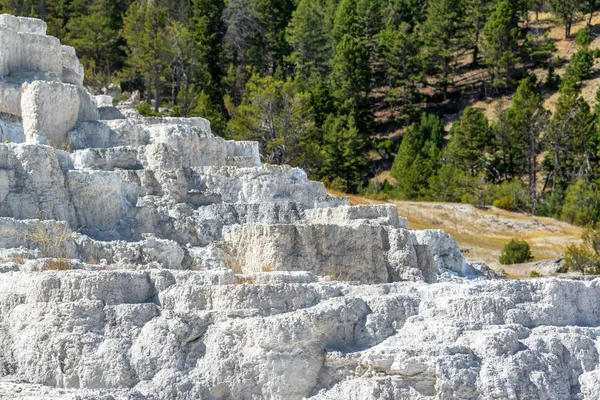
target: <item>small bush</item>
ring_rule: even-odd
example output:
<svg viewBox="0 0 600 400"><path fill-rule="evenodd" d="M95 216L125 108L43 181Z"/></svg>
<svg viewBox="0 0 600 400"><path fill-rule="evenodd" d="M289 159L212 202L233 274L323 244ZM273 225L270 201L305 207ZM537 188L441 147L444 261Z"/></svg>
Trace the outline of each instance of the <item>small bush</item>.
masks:
<svg viewBox="0 0 600 400"><path fill-rule="evenodd" d="M560 86L561 82L561 78L560 75L556 74L554 67L550 66L548 69L548 74L546 78L546 82L544 84L546 89L553 90L558 90Z"/></svg>
<svg viewBox="0 0 600 400"><path fill-rule="evenodd" d="M595 61L592 52L586 48L579 48L576 52L570 59L565 71L564 81L572 80L576 83L591 77L593 65Z"/></svg>
<svg viewBox="0 0 600 400"><path fill-rule="evenodd" d="M511 211L515 208L515 203L512 197L510 196L505 196L493 202L493 206L506 210Z"/></svg>
<svg viewBox="0 0 600 400"><path fill-rule="evenodd" d="M538 272L534 270L533 269L530 273L530 277L533 278L543 277L543 275Z"/></svg>
<svg viewBox="0 0 600 400"><path fill-rule="evenodd" d="M594 51L593 49L593 54L594 58L600 58L600 49L595 49Z"/></svg>
<svg viewBox="0 0 600 400"><path fill-rule="evenodd" d="M600 257L583 244L579 245L572 244L567 247L567 251L565 253L565 264L568 270L579 272L583 275L588 274L600 274Z"/></svg>
<svg viewBox="0 0 600 400"><path fill-rule="evenodd" d="M66 258L59 258L57 259L53 259L48 262L45 266L45 269L51 271L61 271L70 270L72 269L71 260Z"/></svg>
<svg viewBox="0 0 600 400"><path fill-rule="evenodd" d="M586 29L581 29L576 35L575 39L575 43L580 46L589 46L591 42L591 35L589 29L585 28Z"/></svg>
<svg viewBox="0 0 600 400"><path fill-rule="evenodd" d="M560 187L549 193L544 193L540 196L538 204L537 215L559 219L561 215L565 199L565 194Z"/></svg>
<svg viewBox="0 0 600 400"><path fill-rule="evenodd" d="M150 104L146 102L145 102L140 103L136 108L136 109L142 116L149 117L159 117L163 115L159 112L155 112L151 105Z"/></svg>
<svg viewBox="0 0 600 400"><path fill-rule="evenodd" d="M587 182L583 180L579 180L567 189L565 198L561 214L561 218L573 224L583 226L592 225L600 221L600 194L597 190L596 185Z"/></svg>
<svg viewBox="0 0 600 400"><path fill-rule="evenodd" d="M504 247L500 256L499 261L502 264L516 264L520 263L529 262L535 258L532 256L529 244L525 241L512 239L509 243L507 243Z"/></svg>

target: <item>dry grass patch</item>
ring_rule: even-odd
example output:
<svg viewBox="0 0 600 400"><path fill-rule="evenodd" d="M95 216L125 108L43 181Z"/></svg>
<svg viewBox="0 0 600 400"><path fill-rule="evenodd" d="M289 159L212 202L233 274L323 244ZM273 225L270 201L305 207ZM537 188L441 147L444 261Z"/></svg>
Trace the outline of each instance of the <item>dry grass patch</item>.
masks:
<svg viewBox="0 0 600 400"><path fill-rule="evenodd" d="M72 264L70 259L62 258L56 258L58 259L53 259L46 263L45 266L45 270L52 271L62 271L71 270L72 268Z"/></svg>

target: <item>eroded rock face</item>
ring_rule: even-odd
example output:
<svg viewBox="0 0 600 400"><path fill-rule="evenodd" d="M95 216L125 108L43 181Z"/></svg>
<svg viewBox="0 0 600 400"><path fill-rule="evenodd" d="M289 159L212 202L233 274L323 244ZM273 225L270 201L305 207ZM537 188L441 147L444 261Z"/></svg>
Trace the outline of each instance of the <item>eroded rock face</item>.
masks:
<svg viewBox="0 0 600 400"><path fill-rule="evenodd" d="M25 84L21 100L21 113L27 143L49 144L56 148L67 147L67 132L75 126L79 114L80 100L75 86L63 84L59 82L34 81L30 84Z"/></svg>
<svg viewBox="0 0 600 400"><path fill-rule="evenodd" d="M483 266L469 264L452 238L443 231L412 231L393 205L349 206L348 199L329 196L322 183L310 181L298 167L262 165L257 143L228 141L211 134L209 121L201 118L144 118L129 108L112 106L113 97L93 97L82 88L82 70L73 50L45 36L45 23L0 15L0 138L11 143L0 145L0 398L213 399L597 399L599 383L599 281L539 280L517 281L488 280L493 274ZM36 59L24 61L17 56L25 53ZM41 42L49 46L34 55Z"/></svg>
<svg viewBox="0 0 600 400"><path fill-rule="evenodd" d="M73 48L68 46L62 46L57 38L46 35L46 23L36 19L18 17L2 14L0 18L0 112L21 119L26 141L30 143L50 144L59 148L68 143L67 132L79 121L91 121L100 119L100 114L91 96L83 90L83 67L79 61ZM22 142L18 136L3 134L10 142Z"/></svg>
<svg viewBox="0 0 600 400"><path fill-rule="evenodd" d="M420 399L525 398L568 399L576 397L594 399L599 385L597 340L600 315L595 300L600 294L599 280L589 282L552 279L521 281L485 281L457 284L397 283L373 286L351 285L339 282L244 284L233 285L235 277L231 271L221 270L212 272L174 271L47 272L43 274L7 273L0 283L0 367L13 377L0 379L0 395L19 387L24 393L52 393L52 387L68 388L58 398L71 398L75 393L169 399L213 398L218 399Z"/></svg>

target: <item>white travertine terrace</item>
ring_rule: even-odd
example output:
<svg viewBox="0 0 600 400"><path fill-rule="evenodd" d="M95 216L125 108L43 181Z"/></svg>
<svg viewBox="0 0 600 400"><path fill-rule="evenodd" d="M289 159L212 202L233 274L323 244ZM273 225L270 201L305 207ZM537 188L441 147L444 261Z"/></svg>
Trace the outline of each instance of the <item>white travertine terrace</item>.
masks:
<svg viewBox="0 0 600 400"><path fill-rule="evenodd" d="M201 118L143 118L132 109L112 107L112 97L92 97L82 88L83 72L73 50L46 36L44 22L0 14L0 399L215 399L348 400L600 399L600 280L541 279L514 281L499 280L486 266L468 263L452 237L439 230L413 231L394 205L349 206L347 199L328 195L322 183L310 181L302 169L262 164L257 143L229 141L212 134L209 121ZM51 270L66 264L67 271Z"/></svg>

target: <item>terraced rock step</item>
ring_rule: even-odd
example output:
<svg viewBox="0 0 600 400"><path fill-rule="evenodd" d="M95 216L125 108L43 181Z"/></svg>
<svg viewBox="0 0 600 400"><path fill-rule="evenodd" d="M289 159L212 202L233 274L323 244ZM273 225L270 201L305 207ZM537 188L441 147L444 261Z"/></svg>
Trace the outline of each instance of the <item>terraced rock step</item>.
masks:
<svg viewBox="0 0 600 400"><path fill-rule="evenodd" d="M322 183L309 181L305 172L293 167L262 164L257 143L228 141L212 134L209 121L201 118L145 118L124 104L114 107L111 96L92 97L83 87L82 69L73 50L46 36L44 22L0 15L0 160L0 398L23 399L324 399L600 399L598 281L545 280L501 281L483 264L469 264L450 235L438 230L412 231L393 205L350 207L346 198L329 196Z"/></svg>

